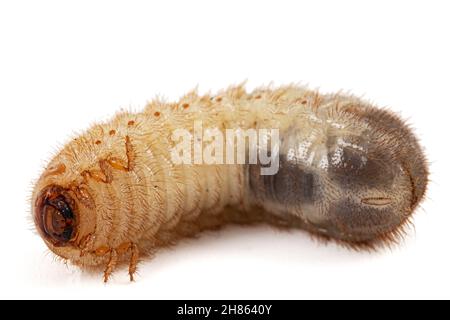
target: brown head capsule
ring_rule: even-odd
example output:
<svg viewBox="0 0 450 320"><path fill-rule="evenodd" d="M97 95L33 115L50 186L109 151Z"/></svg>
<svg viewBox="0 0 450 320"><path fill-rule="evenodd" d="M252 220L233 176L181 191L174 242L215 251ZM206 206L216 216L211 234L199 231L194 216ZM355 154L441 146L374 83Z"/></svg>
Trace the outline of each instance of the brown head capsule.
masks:
<svg viewBox="0 0 450 320"><path fill-rule="evenodd" d="M54 246L58 247L66 245L72 240L76 233L76 217L72 208L74 206L74 202L61 186L51 185L42 190L38 196L35 203L34 214L35 223L41 236Z"/></svg>
<svg viewBox="0 0 450 320"><path fill-rule="evenodd" d="M181 99L182 103L165 104L155 100L141 113L121 113L107 123L96 125L66 145L53 159L36 184L32 202L33 217L40 235L54 253L82 267L103 266L105 282L119 263L127 262L132 280L140 255L151 255L160 247L171 244L177 239L229 223L246 223L265 221L275 225L301 228L315 234L358 248L369 248L394 242L424 196L428 179L427 165L422 150L410 129L396 116L351 96L321 95L301 87L291 86L274 89L262 88L249 94L240 85L218 93L215 97L198 95L193 91ZM228 149L229 143L237 140L237 149Z"/></svg>

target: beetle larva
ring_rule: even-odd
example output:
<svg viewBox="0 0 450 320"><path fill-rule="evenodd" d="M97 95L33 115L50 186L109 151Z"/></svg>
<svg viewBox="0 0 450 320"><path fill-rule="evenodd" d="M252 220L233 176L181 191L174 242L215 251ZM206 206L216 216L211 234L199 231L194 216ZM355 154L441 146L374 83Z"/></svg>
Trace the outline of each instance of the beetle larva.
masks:
<svg viewBox="0 0 450 320"><path fill-rule="evenodd" d="M175 103L151 102L142 113L122 112L106 123L98 124L68 143L52 160L35 186L32 203L33 217L38 230L47 245L55 254L82 267L103 266L105 282L119 263L128 263L131 281L135 272L139 256L152 254L157 248L174 243L178 239L229 223L267 222L277 226L301 228L311 233L358 248L369 248L395 241L424 195L427 183L427 164L420 146L409 128L395 115L351 96L341 95L321 95L303 87L288 86L275 89L263 88L247 93L242 86L235 86L212 96L191 92ZM277 170L271 174L261 174L268 164L261 161L238 163L207 163L196 160L207 147L195 133L196 122L220 135L230 128L239 133L248 130L277 129L279 140L265 142L277 147L272 155L277 157ZM173 137L176 129L182 129L193 138L188 147L193 147L194 163L174 163L173 157L178 141ZM218 159L226 156L217 149L212 154ZM245 147L245 159L250 156L250 142ZM202 149L195 151L198 142ZM258 143L265 139L259 136Z"/></svg>

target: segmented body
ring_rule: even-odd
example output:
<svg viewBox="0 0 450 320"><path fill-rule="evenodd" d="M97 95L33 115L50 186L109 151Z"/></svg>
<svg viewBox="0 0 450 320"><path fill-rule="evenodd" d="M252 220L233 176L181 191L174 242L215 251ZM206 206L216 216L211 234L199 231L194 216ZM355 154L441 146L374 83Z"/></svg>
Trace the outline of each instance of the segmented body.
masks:
<svg viewBox="0 0 450 320"><path fill-rule="evenodd" d="M196 234L201 230L214 228L230 222L245 223L266 221L277 225L299 227L318 234L354 245L372 245L378 241L391 239L406 221L424 194L427 180L427 170L422 152L410 130L396 117L384 111L380 111L351 96L321 95L302 87L290 86L277 89L259 89L249 94L239 85L214 95L199 96L194 91L175 103L151 102L142 113L121 113L109 122L96 125L69 143L51 162L46 172L37 183L34 199L38 198L43 187L56 185L64 189L76 213L76 229L67 246L46 242L54 252L82 266L107 265L108 276L119 261L132 259L134 272L138 253L149 253L182 237ZM202 123L203 128L232 129L278 129L280 138L279 169L275 175L260 175L261 164L174 164L170 155L177 142L172 139L174 130L183 128L193 133L196 120Z"/></svg>

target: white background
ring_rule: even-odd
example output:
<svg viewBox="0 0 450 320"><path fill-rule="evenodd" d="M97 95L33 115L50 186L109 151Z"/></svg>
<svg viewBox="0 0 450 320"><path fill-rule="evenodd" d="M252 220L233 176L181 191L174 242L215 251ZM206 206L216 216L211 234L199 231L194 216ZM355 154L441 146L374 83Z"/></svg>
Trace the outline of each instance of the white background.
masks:
<svg viewBox="0 0 450 320"><path fill-rule="evenodd" d="M448 151L450 62L450 25L448 1L240 1L221 1L72 1L0 1L0 8L0 262L0 298L450 298L449 258L450 232ZM173 101L198 84L200 92L213 91L247 79L249 89L272 81L277 85L300 81L328 93L344 89L397 111L412 124L421 140L431 164L431 181L427 199L415 217L415 227L400 246L375 253L356 253L332 244L324 245L311 240L308 235L300 231L280 232L267 227L247 228L229 227L220 232L203 234L198 240L188 240L140 264L137 282L129 284L125 270L119 271L108 285L103 285L100 274L88 275L54 260L39 237L32 232L28 199L32 184L53 152L77 130L84 129L96 121L106 119L122 107L138 110L158 94Z"/></svg>

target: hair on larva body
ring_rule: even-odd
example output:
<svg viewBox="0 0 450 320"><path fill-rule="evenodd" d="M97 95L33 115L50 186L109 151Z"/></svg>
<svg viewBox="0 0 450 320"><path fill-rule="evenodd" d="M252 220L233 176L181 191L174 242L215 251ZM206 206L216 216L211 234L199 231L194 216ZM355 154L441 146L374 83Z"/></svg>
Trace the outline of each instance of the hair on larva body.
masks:
<svg viewBox="0 0 450 320"><path fill-rule="evenodd" d="M191 92L175 103L152 102L140 113L120 113L107 123L97 124L68 143L51 161L35 186L32 203L33 216L37 229L47 245L55 254L82 267L103 266L105 282L119 263L128 263L131 280L140 256L151 255L160 247L175 243L180 238L196 235L203 230L216 228L229 223L245 224L266 222L279 227L301 228L315 235L357 248L373 248L396 240L424 195L428 176L427 166L422 150L408 126L395 115L386 110L376 108L352 96L342 95L323 95L298 86L288 86L275 89L263 88L247 93L241 85L220 92L213 96ZM278 141L271 135L269 144L278 148L269 150L268 155L277 159L277 168L270 174L261 174L269 165L261 160L243 163L207 163L200 161L206 145L195 133L198 122L205 132L214 132L213 136L226 136L226 130L265 132L256 139L261 142L270 130L276 130ZM194 138L187 146L193 147L192 163L177 163L172 155L179 142L173 136L178 129ZM216 160L227 156L217 148L211 154ZM252 152L250 145L245 145L246 160Z"/></svg>

